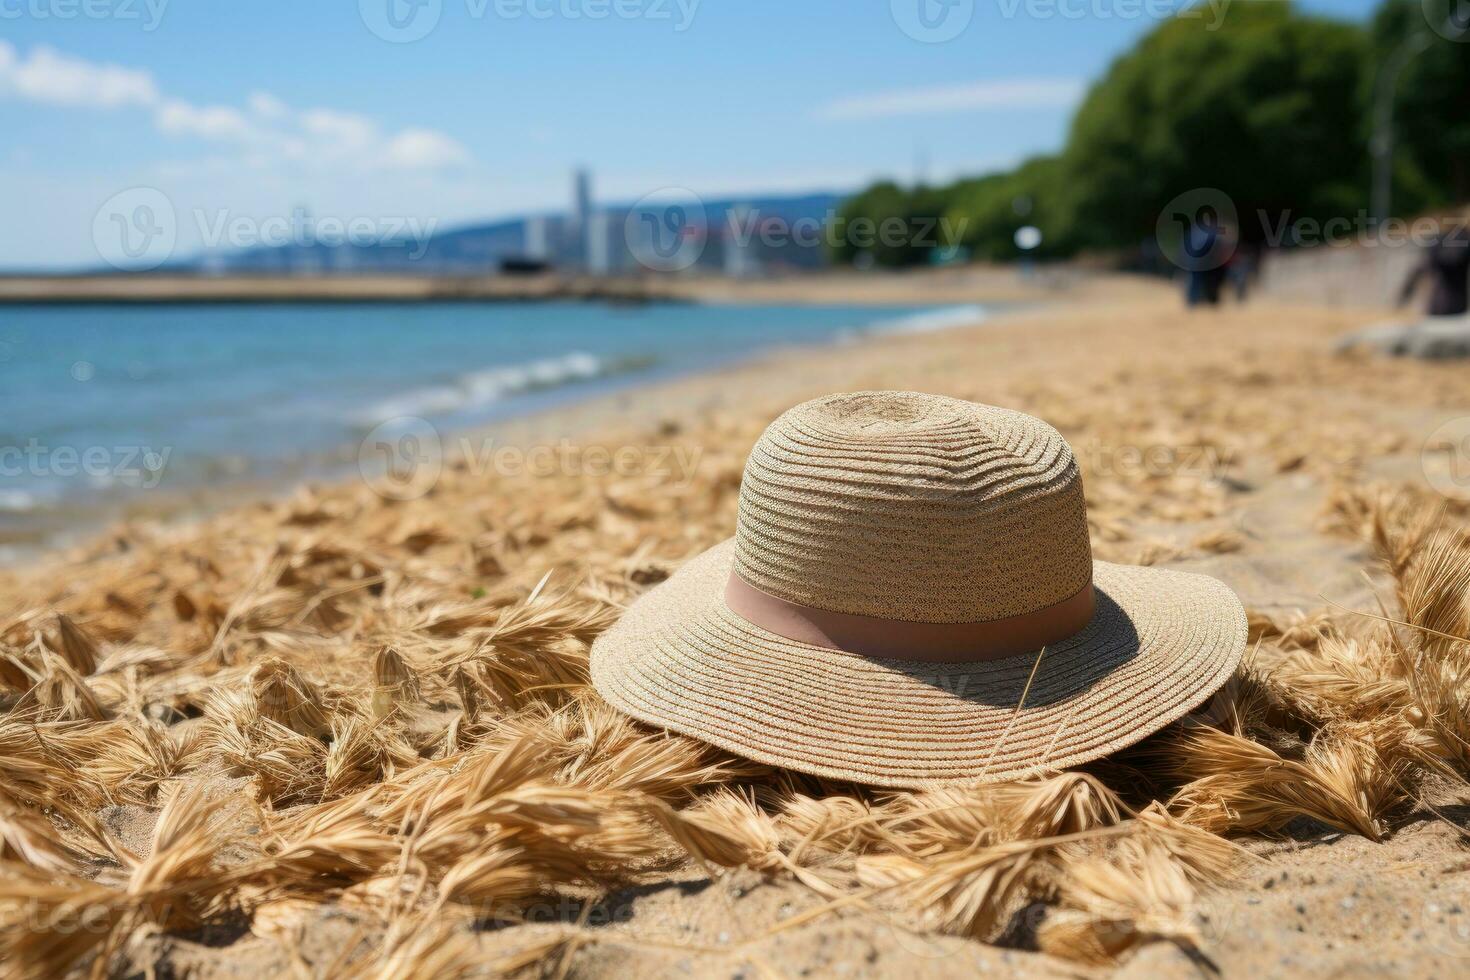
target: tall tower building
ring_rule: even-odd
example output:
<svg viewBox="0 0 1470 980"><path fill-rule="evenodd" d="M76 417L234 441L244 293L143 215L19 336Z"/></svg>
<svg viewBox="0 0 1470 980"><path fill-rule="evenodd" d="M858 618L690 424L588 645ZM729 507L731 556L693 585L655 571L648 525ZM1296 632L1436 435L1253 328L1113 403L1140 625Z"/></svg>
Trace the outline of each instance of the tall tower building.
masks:
<svg viewBox="0 0 1470 980"><path fill-rule="evenodd" d="M610 246L610 234L611 224L609 216L606 212L595 212L589 215L584 226L584 248L585 264L587 271L595 275L608 275L612 270L612 258Z"/></svg>
<svg viewBox="0 0 1470 980"><path fill-rule="evenodd" d="M752 239L755 230L751 225L751 208L744 204L738 204L728 213L725 231L723 259L724 275L733 278L739 278L751 275L756 271L755 257L752 253Z"/></svg>
<svg viewBox="0 0 1470 980"><path fill-rule="evenodd" d="M573 211L570 224L576 246L578 262L585 266L588 262L590 255L590 240L592 209L591 175L586 168L579 168L574 174L574 186Z"/></svg>
<svg viewBox="0 0 1470 980"><path fill-rule="evenodd" d="M534 216L527 219L524 226L524 243L523 252L527 258L539 261L547 261L550 257L550 239L548 225L548 219L544 216Z"/></svg>

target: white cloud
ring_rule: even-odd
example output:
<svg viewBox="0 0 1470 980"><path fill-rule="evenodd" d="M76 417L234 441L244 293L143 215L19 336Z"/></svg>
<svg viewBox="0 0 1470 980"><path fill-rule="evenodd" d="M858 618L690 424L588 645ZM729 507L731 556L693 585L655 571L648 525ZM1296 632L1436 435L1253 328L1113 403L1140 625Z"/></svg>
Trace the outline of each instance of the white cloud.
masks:
<svg viewBox="0 0 1470 980"><path fill-rule="evenodd" d="M9 95L44 104L73 107L110 108L154 105L160 95L150 72L109 64L100 64L69 56L43 45L32 48L28 56L22 59L10 43L0 41L0 95Z"/></svg>
<svg viewBox="0 0 1470 980"><path fill-rule="evenodd" d="M211 140L247 142L259 138L260 134L245 116L236 109L225 106L194 106L178 100L169 100L159 107L155 116L155 122L160 131L170 135L189 135Z"/></svg>
<svg viewBox="0 0 1470 980"><path fill-rule="evenodd" d="M385 157L386 165L396 169L437 169L465 163L469 158L469 153L463 146L453 139L435 131L420 129L408 129L399 133L388 142Z"/></svg>
<svg viewBox="0 0 1470 980"><path fill-rule="evenodd" d="M286 114L288 108L278 99L269 93L257 91L251 93L247 100L247 104L253 114L263 119L273 120L278 119Z"/></svg>
<svg viewBox="0 0 1470 980"><path fill-rule="evenodd" d="M855 120L1003 109L1068 109L1076 105L1084 95L1086 82L1079 79L1012 79L893 91L844 98L828 103L817 110L817 117L829 120Z"/></svg>
<svg viewBox="0 0 1470 980"><path fill-rule="evenodd" d="M359 114L324 108L295 111L276 96L258 90L249 94L243 107L194 104L184 99L162 96L149 71L87 61L38 45L23 59L12 44L0 39L0 98L11 97L46 105L108 109L152 109L155 128L166 136L234 146L238 162L255 171L285 166L344 172L382 169L433 171L468 162L471 154L451 136L432 130L412 127L388 133L374 120Z"/></svg>
<svg viewBox="0 0 1470 980"><path fill-rule="evenodd" d="M307 134L335 144L340 148L360 151L370 146L379 139L378 128L372 120L360 115L324 109L311 109L300 114L300 126Z"/></svg>

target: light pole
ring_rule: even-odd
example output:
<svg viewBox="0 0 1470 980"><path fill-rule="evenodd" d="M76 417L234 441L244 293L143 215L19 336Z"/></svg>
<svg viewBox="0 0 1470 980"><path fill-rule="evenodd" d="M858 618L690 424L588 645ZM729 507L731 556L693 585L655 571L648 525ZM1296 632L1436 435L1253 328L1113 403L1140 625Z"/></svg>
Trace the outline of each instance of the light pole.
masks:
<svg viewBox="0 0 1470 980"><path fill-rule="evenodd" d="M1380 224L1391 216L1394 141L1393 124L1394 98L1399 78L1410 61L1430 46L1432 39L1426 21L1418 26L1394 51L1381 66L1375 83L1374 122L1370 145L1373 163L1373 182L1371 196L1371 212Z"/></svg>

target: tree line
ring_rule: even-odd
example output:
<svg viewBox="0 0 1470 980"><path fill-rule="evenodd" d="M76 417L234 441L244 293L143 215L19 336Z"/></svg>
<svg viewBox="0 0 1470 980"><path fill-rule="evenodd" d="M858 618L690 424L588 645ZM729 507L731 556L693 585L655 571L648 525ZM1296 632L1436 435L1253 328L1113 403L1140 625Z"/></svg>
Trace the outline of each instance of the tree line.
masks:
<svg viewBox="0 0 1470 980"><path fill-rule="evenodd" d="M1287 3L1233 3L1216 30L1206 30L1199 18L1174 18L1159 25L1113 64L1085 95L1059 154L1031 158L1012 170L931 186L903 187L890 181L872 185L844 202L839 219L908 224L916 233L874 243L839 240L832 249L835 262L901 267L934 262L938 252L998 262L1018 258L1017 229L1033 225L1042 235L1031 255L1054 259L1085 251L1132 254L1152 240L1161 209L1178 196L1206 186L1227 194L1241 218L1238 234L1258 241L1284 218L1322 220L1370 212L1373 139L1386 107L1393 114L1392 211L1407 216L1470 201L1470 31L1456 0L1385 0L1365 26L1304 13ZM917 233L921 229L944 228L948 237Z"/></svg>

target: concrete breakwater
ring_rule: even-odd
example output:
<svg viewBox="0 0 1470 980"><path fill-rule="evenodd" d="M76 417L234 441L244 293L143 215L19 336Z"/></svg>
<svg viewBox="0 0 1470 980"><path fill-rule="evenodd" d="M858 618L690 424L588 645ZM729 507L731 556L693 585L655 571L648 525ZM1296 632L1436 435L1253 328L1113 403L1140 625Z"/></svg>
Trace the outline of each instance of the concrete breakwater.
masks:
<svg viewBox="0 0 1470 980"><path fill-rule="evenodd" d="M0 277L0 304L242 303L380 302L399 303L436 302L509 302L575 300L636 303L678 301L686 299L669 284L650 278L606 278L556 275L457 277L365 276L306 277L262 276L197 276L138 274L130 275L30 276Z"/></svg>

